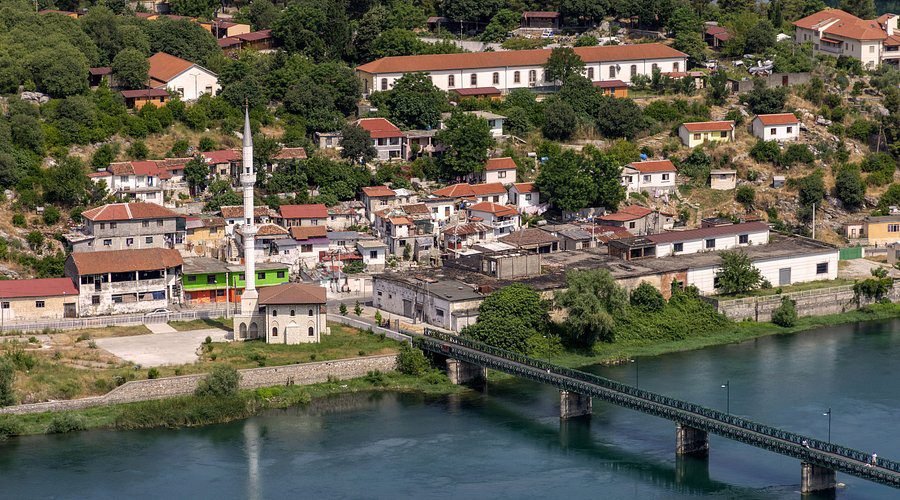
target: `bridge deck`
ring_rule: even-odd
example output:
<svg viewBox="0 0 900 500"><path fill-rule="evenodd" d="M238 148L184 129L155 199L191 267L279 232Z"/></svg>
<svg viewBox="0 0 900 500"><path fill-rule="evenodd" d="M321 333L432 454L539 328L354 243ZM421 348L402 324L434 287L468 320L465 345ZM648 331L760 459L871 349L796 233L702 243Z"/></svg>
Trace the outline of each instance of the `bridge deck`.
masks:
<svg viewBox="0 0 900 500"><path fill-rule="evenodd" d="M442 332L426 330L424 337L416 337L415 342L422 349L466 362L555 386L561 389L592 396L618 405L677 422L698 429L801 460L807 463L842 472L871 481L900 488L900 463L879 457L873 466L870 454L762 424L685 401L667 397L584 372L563 367Z"/></svg>

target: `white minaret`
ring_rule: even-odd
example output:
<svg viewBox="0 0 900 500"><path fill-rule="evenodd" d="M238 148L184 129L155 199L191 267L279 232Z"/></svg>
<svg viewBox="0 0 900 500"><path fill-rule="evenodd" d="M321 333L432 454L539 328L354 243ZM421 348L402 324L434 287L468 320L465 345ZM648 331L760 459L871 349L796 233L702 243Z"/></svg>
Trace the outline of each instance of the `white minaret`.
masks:
<svg viewBox="0 0 900 500"><path fill-rule="evenodd" d="M258 316L258 294L255 287L255 237L257 230L254 219L254 187L256 180L253 162L253 145L248 110L245 105L245 120L243 136L243 144L242 171L240 175L240 181L243 193L244 221L241 230L244 240L245 287L241 297L241 311L234 319L234 340L242 340L250 338L257 338L261 334L264 338L266 333L258 331L264 326L264 322Z"/></svg>

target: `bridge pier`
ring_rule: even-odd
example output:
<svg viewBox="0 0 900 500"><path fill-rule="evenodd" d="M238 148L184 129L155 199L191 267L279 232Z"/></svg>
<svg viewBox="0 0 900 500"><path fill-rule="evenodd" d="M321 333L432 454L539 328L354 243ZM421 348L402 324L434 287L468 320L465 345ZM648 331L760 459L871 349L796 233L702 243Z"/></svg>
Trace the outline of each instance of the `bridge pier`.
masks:
<svg viewBox="0 0 900 500"><path fill-rule="evenodd" d="M801 492L802 494L835 490L836 486L836 474L834 470L803 462L801 465Z"/></svg>
<svg viewBox="0 0 900 500"><path fill-rule="evenodd" d="M449 380L456 385L466 384L472 382L476 382L483 383L486 379L486 368L454 359L447 359L446 364Z"/></svg>
<svg viewBox="0 0 900 500"><path fill-rule="evenodd" d="M684 456L704 457L708 457L709 453L709 442L708 433L704 431L678 423L676 427L676 454Z"/></svg>
<svg viewBox="0 0 900 500"><path fill-rule="evenodd" d="M592 414L592 397L588 395L584 395L570 391L560 391L560 418L563 420Z"/></svg>

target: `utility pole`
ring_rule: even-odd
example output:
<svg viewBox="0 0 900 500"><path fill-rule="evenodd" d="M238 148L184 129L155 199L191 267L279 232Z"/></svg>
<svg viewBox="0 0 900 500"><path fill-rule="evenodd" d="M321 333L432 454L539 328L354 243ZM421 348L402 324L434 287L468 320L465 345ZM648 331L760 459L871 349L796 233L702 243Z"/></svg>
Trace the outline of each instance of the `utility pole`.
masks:
<svg viewBox="0 0 900 500"><path fill-rule="evenodd" d="M816 209L816 205L814 202L812 205L812 239L815 239L816 226L815 221Z"/></svg>

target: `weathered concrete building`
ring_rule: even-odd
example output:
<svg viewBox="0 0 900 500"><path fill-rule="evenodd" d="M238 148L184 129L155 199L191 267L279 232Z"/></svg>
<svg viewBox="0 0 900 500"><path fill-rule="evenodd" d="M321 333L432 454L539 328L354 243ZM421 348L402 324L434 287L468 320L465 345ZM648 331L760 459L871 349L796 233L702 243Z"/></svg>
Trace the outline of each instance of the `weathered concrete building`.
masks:
<svg viewBox="0 0 900 500"><path fill-rule="evenodd" d="M73 318L78 316L78 291L71 278L50 278L46 279L30 279L0 280L0 322Z"/></svg>
<svg viewBox="0 0 900 500"><path fill-rule="evenodd" d="M157 204L137 202L108 204L83 212L84 225L83 230L66 235L66 239L73 252L85 252L153 248L175 248L183 245L186 228L184 216Z"/></svg>
<svg viewBox="0 0 900 500"><path fill-rule="evenodd" d="M449 330L459 331L466 326L474 323L478 313L478 307L485 297L469 285L455 280L442 280L427 278L420 278L393 273L373 275L373 284L374 306L389 313L409 318Z"/></svg>

